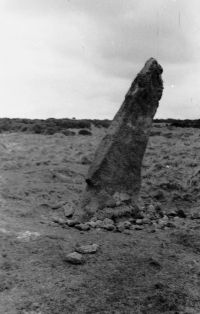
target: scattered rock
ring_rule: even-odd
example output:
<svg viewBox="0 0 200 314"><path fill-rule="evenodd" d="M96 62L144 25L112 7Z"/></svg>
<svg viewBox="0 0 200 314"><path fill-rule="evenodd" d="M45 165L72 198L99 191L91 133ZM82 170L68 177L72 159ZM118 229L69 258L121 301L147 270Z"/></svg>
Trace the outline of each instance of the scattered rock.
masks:
<svg viewBox="0 0 200 314"><path fill-rule="evenodd" d="M123 232L123 234L131 235L132 233L132 231L128 229L125 229Z"/></svg>
<svg viewBox="0 0 200 314"><path fill-rule="evenodd" d="M161 229L165 227L167 222L165 220L161 219L159 219L158 222L158 228L162 228Z"/></svg>
<svg viewBox="0 0 200 314"><path fill-rule="evenodd" d="M75 211L74 205L72 204L65 204L63 207L64 213L66 217L72 217Z"/></svg>
<svg viewBox="0 0 200 314"><path fill-rule="evenodd" d="M157 203L155 204L151 204L148 206L146 212L147 210L147 214L145 216L146 218L148 214L148 218L152 220L157 219L163 217L163 210L160 204L161 203Z"/></svg>
<svg viewBox="0 0 200 314"><path fill-rule="evenodd" d="M131 225L131 222L129 221L124 221L123 223L125 227L125 229L129 229Z"/></svg>
<svg viewBox="0 0 200 314"><path fill-rule="evenodd" d="M181 218L186 218L187 216L185 212L181 209L180 209L176 211L176 215Z"/></svg>
<svg viewBox="0 0 200 314"><path fill-rule="evenodd" d="M92 220L86 223L92 228L102 228L103 222L102 220Z"/></svg>
<svg viewBox="0 0 200 314"><path fill-rule="evenodd" d="M167 222L166 227L171 228L175 228L177 226L172 222Z"/></svg>
<svg viewBox="0 0 200 314"><path fill-rule="evenodd" d="M66 220L62 218L58 217L53 217L53 222L57 223L61 225L62 225L66 224Z"/></svg>
<svg viewBox="0 0 200 314"><path fill-rule="evenodd" d="M135 223L138 225L142 225L143 223L143 219L137 219Z"/></svg>
<svg viewBox="0 0 200 314"><path fill-rule="evenodd" d="M82 231L87 231L91 228L90 227L89 225L85 223L86 224L82 223L81 224L77 224L76 223L75 228Z"/></svg>
<svg viewBox="0 0 200 314"><path fill-rule="evenodd" d="M150 219L146 217L147 218L143 218L142 220L144 225L145 224L150 224L151 222L151 220Z"/></svg>
<svg viewBox="0 0 200 314"><path fill-rule="evenodd" d="M96 220L96 228L101 228L102 226L102 220Z"/></svg>
<svg viewBox="0 0 200 314"><path fill-rule="evenodd" d="M131 196L126 193L122 193L116 192L113 196L113 197L116 202L117 207L118 206L124 203L127 204L131 202Z"/></svg>
<svg viewBox="0 0 200 314"><path fill-rule="evenodd" d="M198 209L194 209L196 210L192 210L190 217L192 219L200 219L200 210Z"/></svg>
<svg viewBox="0 0 200 314"><path fill-rule="evenodd" d="M159 190L157 190L152 193L152 197L157 200L161 200L165 198L164 192L163 191L158 189Z"/></svg>
<svg viewBox="0 0 200 314"><path fill-rule="evenodd" d="M152 226L153 227L148 228L147 232L150 233L155 233L156 232L156 228Z"/></svg>
<svg viewBox="0 0 200 314"><path fill-rule="evenodd" d="M92 244L90 245L76 246L75 251L76 249L76 252L83 254L91 254L96 253L99 247L99 245L97 244Z"/></svg>
<svg viewBox="0 0 200 314"><path fill-rule="evenodd" d="M143 230L144 228L144 226L140 225L134 225L136 226L131 226L131 230Z"/></svg>
<svg viewBox="0 0 200 314"><path fill-rule="evenodd" d="M66 220L66 224L70 227L73 227L81 223L79 222L81 221L74 219L70 219L72 220L67 219L69 220Z"/></svg>
<svg viewBox="0 0 200 314"><path fill-rule="evenodd" d="M68 262L72 264L78 265L79 264L84 264L85 262L85 260L81 254L76 252L71 252L73 253L68 254L65 256L64 257L64 261Z"/></svg>
<svg viewBox="0 0 200 314"><path fill-rule="evenodd" d="M96 228L97 233L98 232L102 232L102 229L100 228Z"/></svg>
<svg viewBox="0 0 200 314"><path fill-rule="evenodd" d="M183 225L185 221L185 219L181 218L176 216L176 218L175 216L173 220L175 221L173 221L176 226L177 227Z"/></svg>
<svg viewBox="0 0 200 314"><path fill-rule="evenodd" d="M152 204L150 204L148 208L148 211L153 212L155 212L155 206Z"/></svg>
<svg viewBox="0 0 200 314"><path fill-rule="evenodd" d="M131 223L128 221L122 221L124 222L119 222L117 225L117 229L119 232L123 232L125 229L129 229L131 227Z"/></svg>
<svg viewBox="0 0 200 314"><path fill-rule="evenodd" d="M101 226L102 228L107 230L110 231L114 230L115 228L113 220L108 218L105 218L102 222Z"/></svg>
<svg viewBox="0 0 200 314"><path fill-rule="evenodd" d="M97 225L96 221L89 221L87 224L92 228L96 228L97 226Z"/></svg>
<svg viewBox="0 0 200 314"><path fill-rule="evenodd" d="M174 210L170 210L167 215L170 217L174 217L177 216L176 212Z"/></svg>
<svg viewBox="0 0 200 314"><path fill-rule="evenodd" d="M166 226L162 229L167 230L171 229L167 226Z"/></svg>

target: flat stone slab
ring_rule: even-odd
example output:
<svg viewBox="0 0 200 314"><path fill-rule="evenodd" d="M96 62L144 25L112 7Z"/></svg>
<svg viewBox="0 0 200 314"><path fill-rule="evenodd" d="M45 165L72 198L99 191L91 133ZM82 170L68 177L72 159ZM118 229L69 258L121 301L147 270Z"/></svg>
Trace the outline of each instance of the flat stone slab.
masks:
<svg viewBox="0 0 200 314"><path fill-rule="evenodd" d="M93 244L89 245L78 246L74 249L79 253L84 254L92 254L96 253L99 247L99 245L97 244Z"/></svg>

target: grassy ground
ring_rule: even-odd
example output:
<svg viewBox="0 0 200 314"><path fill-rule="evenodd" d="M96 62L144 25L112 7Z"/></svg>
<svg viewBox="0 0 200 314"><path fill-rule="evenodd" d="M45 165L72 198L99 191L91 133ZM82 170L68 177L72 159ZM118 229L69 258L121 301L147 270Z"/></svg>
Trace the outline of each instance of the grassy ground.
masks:
<svg viewBox="0 0 200 314"><path fill-rule="evenodd" d="M132 231L129 235L120 233L96 230L85 232L70 228L64 228L52 222L54 216L64 217L62 206L57 206L64 201L77 203L84 186L84 179L88 166L86 160L91 158L105 130L93 130L93 136L64 136L59 134L51 136L16 134L0 134L0 141L0 253L0 314L34 314L87 313L144 314L171 313L200 314L200 220L180 219L176 228L152 232L148 227L140 231ZM173 129L169 127L153 128L143 165L143 183L141 193L141 203L145 208L152 204L159 204L161 210L167 212L173 209L182 209L188 214L199 209L200 187L199 181L200 173L200 131L193 129ZM63 261L63 252L71 252L77 243L81 244L98 243L101 247L96 254L88 256L85 265L71 265ZM28 237L23 236L26 231L32 232L32 236Z"/></svg>

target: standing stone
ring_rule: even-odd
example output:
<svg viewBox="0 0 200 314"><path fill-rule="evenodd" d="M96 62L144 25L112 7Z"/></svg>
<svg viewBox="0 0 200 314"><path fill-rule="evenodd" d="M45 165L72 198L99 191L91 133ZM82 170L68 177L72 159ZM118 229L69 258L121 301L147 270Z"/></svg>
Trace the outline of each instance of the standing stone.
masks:
<svg viewBox="0 0 200 314"><path fill-rule="evenodd" d="M121 200L127 205L136 204L141 186L141 171L142 161L149 137L153 119L162 95L163 85L161 75L163 71L162 68L155 59L151 58L145 64L143 68L136 77L131 86L120 109L115 116L108 130L106 135L102 140L95 154L94 160L89 169L86 180L87 185L82 200L82 209L85 217L98 216L97 214L109 208L114 212L117 208L119 203L121 207Z"/></svg>

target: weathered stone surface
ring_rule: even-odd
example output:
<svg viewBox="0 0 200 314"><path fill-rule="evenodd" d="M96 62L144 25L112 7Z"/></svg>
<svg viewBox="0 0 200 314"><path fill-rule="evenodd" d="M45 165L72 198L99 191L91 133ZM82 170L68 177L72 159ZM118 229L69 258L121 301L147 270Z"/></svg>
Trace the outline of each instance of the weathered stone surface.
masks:
<svg viewBox="0 0 200 314"><path fill-rule="evenodd" d="M132 227L134 228L132 229L131 227L131 230L143 230L144 228L144 226L136 225Z"/></svg>
<svg viewBox="0 0 200 314"><path fill-rule="evenodd" d="M200 219L200 210L197 208L191 210L190 218L193 219Z"/></svg>
<svg viewBox="0 0 200 314"><path fill-rule="evenodd" d="M115 228L113 220L108 218L105 218L102 222L101 226L102 228L107 230L110 231L114 230Z"/></svg>
<svg viewBox="0 0 200 314"><path fill-rule="evenodd" d="M137 219L135 223L138 225L142 225L143 223L143 219Z"/></svg>
<svg viewBox="0 0 200 314"><path fill-rule="evenodd" d="M72 203L68 203L63 206L63 210L65 215L65 217L72 217L75 211L74 205Z"/></svg>
<svg viewBox="0 0 200 314"><path fill-rule="evenodd" d="M63 257L64 261L68 262L69 263L77 265L79 264L83 264L85 261L82 255L76 252L71 252L73 253L70 253L66 255Z"/></svg>
<svg viewBox="0 0 200 314"><path fill-rule="evenodd" d="M80 222L80 221L76 219L68 219L67 221L66 219L66 223L69 227L73 227L81 223Z"/></svg>
<svg viewBox="0 0 200 314"><path fill-rule="evenodd" d="M119 222L117 225L117 229L119 232L123 232L125 229L129 229L131 227L131 223L128 221L122 221L124 222Z"/></svg>
<svg viewBox="0 0 200 314"><path fill-rule="evenodd" d="M143 218L142 220L144 225L145 224L150 224L151 222L151 220L150 219L146 217L147 218Z"/></svg>
<svg viewBox="0 0 200 314"><path fill-rule="evenodd" d="M66 220L60 217L54 216L52 220L54 220L52 221L61 225L64 225L66 222Z"/></svg>
<svg viewBox="0 0 200 314"><path fill-rule="evenodd" d="M92 228L96 228L97 226L97 225L96 221L89 221L87 224Z"/></svg>
<svg viewBox="0 0 200 314"><path fill-rule="evenodd" d="M81 224L83 223L75 225L75 228L82 231L88 231L90 228L91 227L87 224Z"/></svg>
<svg viewBox="0 0 200 314"><path fill-rule="evenodd" d="M114 211L116 205L124 203L134 204L137 200L141 184L141 169L142 161L150 133L153 118L156 112L160 99L162 95L163 85L161 76L162 72L162 68L155 59L151 58L146 62L144 67L136 77L131 86L120 109L114 118L108 130L106 135L101 142L95 154L94 160L89 169L86 180L87 186L83 198L82 206L85 216L91 217L97 212L102 210L107 207L112 207Z"/></svg>
<svg viewBox="0 0 200 314"><path fill-rule="evenodd" d="M83 254L91 254L96 253L99 247L99 245L97 244L89 244L91 245L76 246L75 251L76 249L76 252Z"/></svg>

